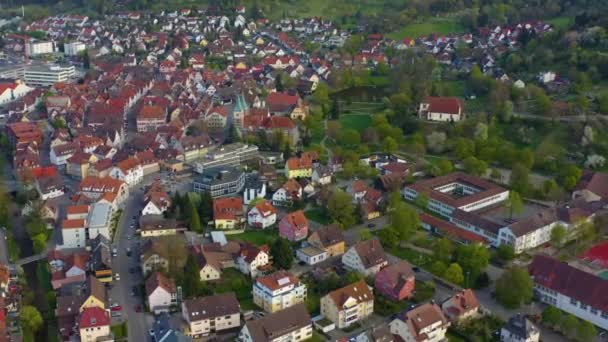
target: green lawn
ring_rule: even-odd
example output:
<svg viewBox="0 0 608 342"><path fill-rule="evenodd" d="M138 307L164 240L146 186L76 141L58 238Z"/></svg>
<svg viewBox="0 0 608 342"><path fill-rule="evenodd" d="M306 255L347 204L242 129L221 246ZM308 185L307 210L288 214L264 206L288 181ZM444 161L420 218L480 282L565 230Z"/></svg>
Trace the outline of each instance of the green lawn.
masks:
<svg viewBox="0 0 608 342"><path fill-rule="evenodd" d="M464 32L464 27L459 23L457 18L430 18L422 22L410 24L397 31L391 32L387 36L395 40L401 40L406 37L415 38L426 36L433 33L444 35L451 33L460 33Z"/></svg>
<svg viewBox="0 0 608 342"><path fill-rule="evenodd" d="M314 208L316 209L311 209L304 212L305 216L310 220L314 221L320 224L327 225L330 221L329 222L329 217L319 208Z"/></svg>
<svg viewBox="0 0 608 342"><path fill-rule="evenodd" d="M432 263L433 259L431 255L421 253L409 248L399 247L388 249L389 253L407 261L415 265L422 266L428 265Z"/></svg>
<svg viewBox="0 0 608 342"><path fill-rule="evenodd" d="M354 129L360 132L367 128L371 126L372 120L371 115L367 115L363 114L364 115L341 115L339 120L341 125L341 129Z"/></svg>
<svg viewBox="0 0 608 342"><path fill-rule="evenodd" d="M556 29L567 28L569 27L571 21L571 17L561 16L559 17L553 18L547 21L547 23L548 23L555 27Z"/></svg>
<svg viewBox="0 0 608 342"><path fill-rule="evenodd" d="M229 240L238 240L242 241L249 242L257 246L260 246L266 244L271 244L278 236L278 231L274 229L267 229L265 230L250 230L240 234L226 235Z"/></svg>
<svg viewBox="0 0 608 342"><path fill-rule="evenodd" d="M448 342L466 342L466 339L463 338L458 335L452 331L448 330L447 334L446 335Z"/></svg>
<svg viewBox="0 0 608 342"><path fill-rule="evenodd" d="M252 280L238 270L231 268L229 268L222 271L222 275L221 279L214 287L214 292L219 293L234 292L241 305L244 309L252 309L257 308L253 302L252 293Z"/></svg>
<svg viewBox="0 0 608 342"><path fill-rule="evenodd" d="M124 322L122 324L116 325L111 326L111 330L116 340L126 339L128 335L128 329L127 324L128 323Z"/></svg>
<svg viewBox="0 0 608 342"><path fill-rule="evenodd" d="M313 333L312 337L305 341L308 342L321 342L325 341L325 338L317 332L315 331L313 331Z"/></svg>

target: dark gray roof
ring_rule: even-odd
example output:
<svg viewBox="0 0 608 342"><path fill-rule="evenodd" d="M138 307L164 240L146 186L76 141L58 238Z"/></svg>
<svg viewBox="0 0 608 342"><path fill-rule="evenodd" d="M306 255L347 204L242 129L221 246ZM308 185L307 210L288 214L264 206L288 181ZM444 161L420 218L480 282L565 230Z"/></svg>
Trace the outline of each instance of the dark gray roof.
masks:
<svg viewBox="0 0 608 342"><path fill-rule="evenodd" d="M220 184L228 183L237 181L244 172L234 167L223 167L221 168L213 168L205 170L201 175L195 177L194 182L199 183L206 184L210 186Z"/></svg>
<svg viewBox="0 0 608 342"><path fill-rule="evenodd" d="M264 342L274 340L281 336L312 324L310 316L306 308L305 304L301 303L268 315L260 319L248 321L246 326L252 338L252 342Z"/></svg>
<svg viewBox="0 0 608 342"><path fill-rule="evenodd" d="M198 321L216 317L237 314L240 312L240 305L234 293L231 292L227 293L199 298L189 299L184 302L187 312L190 321Z"/></svg>
<svg viewBox="0 0 608 342"><path fill-rule="evenodd" d="M523 340L525 340L530 336L538 332L538 328L529 320L523 316L519 314L511 317L508 321L503 327L503 329L518 337Z"/></svg>

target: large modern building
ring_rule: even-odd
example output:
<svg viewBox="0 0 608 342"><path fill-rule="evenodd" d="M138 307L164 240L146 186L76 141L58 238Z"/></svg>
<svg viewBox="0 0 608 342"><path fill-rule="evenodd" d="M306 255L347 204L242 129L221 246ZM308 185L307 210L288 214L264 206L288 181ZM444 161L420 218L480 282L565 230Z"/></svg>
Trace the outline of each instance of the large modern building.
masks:
<svg viewBox="0 0 608 342"><path fill-rule="evenodd" d="M374 297L371 289L363 280L357 282L331 292L321 298L321 313L329 320L335 324L337 328L342 329L362 320L369 316L373 313L374 301Z"/></svg>
<svg viewBox="0 0 608 342"><path fill-rule="evenodd" d="M193 191L197 193L209 192L213 198L237 195L244 188L246 178L245 174L242 170L232 167L207 169L193 179Z"/></svg>
<svg viewBox="0 0 608 342"><path fill-rule="evenodd" d="M509 195L509 190L503 188L493 183L477 177L460 172L456 172L444 176L432 178L427 180L421 181L405 187L402 194L405 199L413 201L421 194L428 196L428 209L434 212L447 217L451 216L454 211L458 209L467 212L478 210L503 201L507 200Z"/></svg>
<svg viewBox="0 0 608 342"><path fill-rule="evenodd" d="M25 51L26 55L31 56L43 54L49 54L53 53L57 51L57 47L54 41L30 41L25 44Z"/></svg>
<svg viewBox="0 0 608 342"><path fill-rule="evenodd" d="M24 74L25 82L30 85L41 86L51 86L58 82L66 82L75 77L76 73L75 66L43 65L27 66Z"/></svg>
<svg viewBox="0 0 608 342"><path fill-rule="evenodd" d="M533 279L535 296L538 300L575 316L581 319L586 320L603 329L608 329L608 282L595 275L580 270L556 259L541 255L537 255L527 269Z"/></svg>
<svg viewBox="0 0 608 342"><path fill-rule="evenodd" d="M242 162L259 157L259 150L257 146L240 143L230 144L221 146L207 153L205 157L193 163L193 170L198 173L203 173L206 169L230 166L239 166Z"/></svg>
<svg viewBox="0 0 608 342"><path fill-rule="evenodd" d="M305 301L307 293L307 289L305 284L300 282L298 278L289 272L281 270L267 276L257 278L253 286L253 299L255 304L270 313L279 311Z"/></svg>

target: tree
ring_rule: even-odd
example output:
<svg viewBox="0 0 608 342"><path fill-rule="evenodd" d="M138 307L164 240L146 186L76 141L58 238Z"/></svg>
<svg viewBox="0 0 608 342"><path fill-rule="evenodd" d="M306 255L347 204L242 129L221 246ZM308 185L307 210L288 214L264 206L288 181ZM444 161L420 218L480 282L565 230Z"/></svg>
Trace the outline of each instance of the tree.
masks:
<svg viewBox="0 0 608 342"><path fill-rule="evenodd" d="M529 173L530 171L524 165L517 163L513 168L510 175L509 183L512 189L516 191L521 194L524 194L530 191Z"/></svg>
<svg viewBox="0 0 608 342"><path fill-rule="evenodd" d="M542 319L543 323L550 326L550 327L554 327L558 326L561 322L563 318L563 316L562 311L552 306L548 306L543 312L542 315Z"/></svg>
<svg viewBox="0 0 608 342"><path fill-rule="evenodd" d="M341 110L339 100L337 96L334 96L330 111L331 119L336 120L339 118Z"/></svg>
<svg viewBox="0 0 608 342"><path fill-rule="evenodd" d="M502 260L505 261L509 261L515 258L515 252L513 247L509 245L505 244L501 244L498 248L497 253L498 257Z"/></svg>
<svg viewBox="0 0 608 342"><path fill-rule="evenodd" d="M413 234L420 224L419 220L419 216L415 209L409 205L405 203L401 202L392 210L390 218L391 226L395 229L398 234L400 241L406 241L410 239Z"/></svg>
<svg viewBox="0 0 608 342"><path fill-rule="evenodd" d="M312 95L312 102L318 106L321 107L326 106L329 102L329 89L327 85L323 82L319 82L318 86L317 87Z"/></svg>
<svg viewBox="0 0 608 342"><path fill-rule="evenodd" d="M506 205L509 209L509 218L512 219L513 215L514 214L518 214L522 212L524 208L524 204L522 199L518 192L514 191L510 191L508 199L506 203Z"/></svg>
<svg viewBox="0 0 608 342"><path fill-rule="evenodd" d="M466 273L470 275L473 281L477 281L477 278L484 272L488 265L490 256L488 249L484 245L475 243L477 244L461 245L456 249L456 262L464 269Z"/></svg>
<svg viewBox="0 0 608 342"><path fill-rule="evenodd" d="M213 199L210 192L208 191L204 191L201 195L201 200L199 206L199 216L203 223L205 224L210 221L213 217Z"/></svg>
<svg viewBox="0 0 608 342"><path fill-rule="evenodd" d="M270 248L270 252L273 258L273 262L276 267L280 269L290 269L293 261L293 251L291 245L287 239L279 237L272 243Z"/></svg>
<svg viewBox="0 0 608 342"><path fill-rule="evenodd" d="M439 260L437 260L432 264L430 269L431 273L435 275L440 277L443 276L447 269L447 267L445 263Z"/></svg>
<svg viewBox="0 0 608 342"><path fill-rule="evenodd" d="M463 160L463 165L466 172L473 175L478 176L484 175L487 169L487 163L482 160L480 160L473 156L470 156Z"/></svg>
<svg viewBox="0 0 608 342"><path fill-rule="evenodd" d="M19 318L23 328L33 333L35 333L42 327L43 323L43 319L39 311L33 306L27 305L22 306Z"/></svg>
<svg viewBox="0 0 608 342"><path fill-rule="evenodd" d="M83 66L86 70L90 69L90 58L89 53L87 49L86 48L83 52Z"/></svg>
<svg viewBox="0 0 608 342"><path fill-rule="evenodd" d="M422 209L426 209L428 207L429 199L429 195L423 192L420 192L416 197L414 200L414 204L418 207Z"/></svg>
<svg viewBox="0 0 608 342"><path fill-rule="evenodd" d="M445 263L449 262L451 258L454 248L452 243L447 237L442 237L441 239L437 240L433 247L433 254L436 259Z"/></svg>
<svg viewBox="0 0 608 342"><path fill-rule="evenodd" d="M552 229L550 239L551 243L555 245L557 247L561 247L565 241L565 240L567 233L566 229L563 225L559 224Z"/></svg>
<svg viewBox="0 0 608 342"><path fill-rule="evenodd" d="M340 136L340 142L344 145L353 147L359 145L361 141L361 138L359 132L353 129L346 129Z"/></svg>
<svg viewBox="0 0 608 342"><path fill-rule="evenodd" d="M396 247L399 241L399 237L397 232L396 231L393 227L389 227L379 231L378 236L383 246L384 246L390 249Z"/></svg>
<svg viewBox="0 0 608 342"><path fill-rule="evenodd" d="M372 235L369 229L364 229L360 231L359 236L359 237L361 241L365 241L371 239Z"/></svg>
<svg viewBox="0 0 608 342"><path fill-rule="evenodd" d="M557 181L560 181L564 188L568 190L572 190L576 185L582 174L582 170L575 165L569 164L561 169L560 174Z"/></svg>
<svg viewBox="0 0 608 342"><path fill-rule="evenodd" d="M282 74L280 73L276 75L275 82L275 87L277 92L283 92L284 90L284 86L282 80Z"/></svg>
<svg viewBox="0 0 608 342"><path fill-rule="evenodd" d="M604 114L608 114L608 91L606 91L601 94L600 95L598 101L599 102L598 109L600 113Z"/></svg>
<svg viewBox="0 0 608 342"><path fill-rule="evenodd" d="M396 151L398 147L398 143L397 142L394 138L390 137L385 137L382 144L382 149L383 151L388 153L392 153Z"/></svg>
<svg viewBox="0 0 608 342"><path fill-rule="evenodd" d="M338 224L344 229L350 227L356 223L354 208L352 201L352 197L347 193L342 190L338 189L331 195L328 204L328 213L333 222Z"/></svg>
<svg viewBox="0 0 608 342"><path fill-rule="evenodd" d="M445 143L447 140L447 134L444 132L433 131L435 132L433 132L426 136L426 140L427 146L429 150L435 153L441 153L444 151L445 147Z"/></svg>
<svg viewBox="0 0 608 342"><path fill-rule="evenodd" d="M190 205L190 217L189 215L190 229L193 231L198 233L202 233L202 228L200 220L199 214L194 205Z"/></svg>
<svg viewBox="0 0 608 342"><path fill-rule="evenodd" d="M446 270L443 275L443 278L449 282L459 285L463 284L464 280L463 270L462 269L459 264L455 263L452 263Z"/></svg>
<svg viewBox="0 0 608 342"><path fill-rule="evenodd" d="M584 320L581 320L579 325L577 329L577 340L581 342L588 342L593 341L596 336L597 336L597 330L593 324L588 321Z"/></svg>
<svg viewBox="0 0 608 342"><path fill-rule="evenodd" d="M520 307L523 303L527 303L532 300L533 294L533 282L527 270L523 268L513 267L506 270L496 282L496 287L495 289L497 301L502 305L507 308L515 309Z"/></svg>
<svg viewBox="0 0 608 342"><path fill-rule="evenodd" d="M576 331L579 325L579 321L576 317L571 314L566 314L566 315L561 324L561 329L562 331L567 337L572 338L576 335Z"/></svg>

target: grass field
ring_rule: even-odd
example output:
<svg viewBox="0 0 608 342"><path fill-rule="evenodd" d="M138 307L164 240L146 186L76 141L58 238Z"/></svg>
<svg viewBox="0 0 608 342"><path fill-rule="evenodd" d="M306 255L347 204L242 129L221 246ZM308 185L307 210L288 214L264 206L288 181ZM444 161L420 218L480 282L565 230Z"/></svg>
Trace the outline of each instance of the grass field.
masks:
<svg viewBox="0 0 608 342"><path fill-rule="evenodd" d="M443 35L454 33L460 33L464 32L464 27L459 23L457 18L431 18L419 23L410 24L397 31L392 32L386 36L395 40L401 40L406 37L415 38L426 36L432 33L437 33Z"/></svg>
<svg viewBox="0 0 608 342"><path fill-rule="evenodd" d="M558 29L563 28L565 28L569 27L571 21L570 17L561 16L548 20L547 22L553 26Z"/></svg>
<svg viewBox="0 0 608 342"><path fill-rule="evenodd" d="M227 235L228 240L238 240L248 242L258 246L266 244L271 244L277 238L278 234L277 230L271 229L265 230L252 230L239 234Z"/></svg>
<svg viewBox="0 0 608 342"><path fill-rule="evenodd" d="M325 225L329 223L329 217L328 217L323 213L321 209L317 208L313 209L311 209L304 212L305 215L308 219L316 222Z"/></svg>
<svg viewBox="0 0 608 342"><path fill-rule="evenodd" d="M339 120L341 125L341 129L354 129L358 131L362 131L366 128L371 126L372 119L371 115L362 114L358 115L342 115Z"/></svg>

